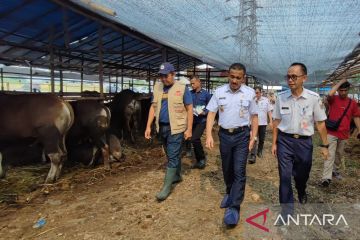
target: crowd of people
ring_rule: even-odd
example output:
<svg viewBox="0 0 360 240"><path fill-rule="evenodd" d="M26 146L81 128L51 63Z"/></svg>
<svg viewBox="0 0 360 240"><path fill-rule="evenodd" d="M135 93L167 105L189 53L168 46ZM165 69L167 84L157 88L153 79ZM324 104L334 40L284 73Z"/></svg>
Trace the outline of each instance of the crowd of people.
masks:
<svg viewBox="0 0 360 240"><path fill-rule="evenodd" d="M204 169L206 165L206 157L201 141L201 137L206 130L206 147L213 151L214 146L213 127L216 115L218 114L219 136L219 147L222 163L223 178L226 190L219 207L225 208L224 223L228 226L236 226L239 221L241 204L244 198L246 181L246 163L254 164L257 158L262 158L266 129L272 129L272 143L271 152L276 158L278 162L279 178L279 199L281 206L281 215L285 218L294 213L294 196L292 188L292 179L294 179L299 204L306 204L308 198L306 189L312 164L312 160L314 145L312 139L316 127L321 139L320 150L324 158L324 168L320 186L325 188L330 185L332 177L340 178L339 168L345 142L350 137L350 121L354 120L358 133L360 132L360 110L356 102L348 98L349 83L344 79L333 86L324 103L317 93L304 88L304 84L307 80L307 67L302 63L295 62L289 66L285 79L289 89L278 94L277 99L271 91L267 97L263 96L263 91L261 87L250 88L246 84L246 67L240 63L234 63L229 67L228 76L228 82L215 90L212 96L201 86L201 79L197 76L191 76L191 92L186 86L175 80L175 70L172 64L168 63L161 64L159 72L160 81L155 84L152 103L150 110L145 134L145 138L149 139L151 135L151 124L155 121L157 131L161 137L168 161L167 168L162 189L155 197L160 201L165 200L170 194L175 183L182 182L181 169L181 150L184 138L191 143L195 154L195 162L193 168ZM327 105L329 110L327 115L325 110Z"/></svg>

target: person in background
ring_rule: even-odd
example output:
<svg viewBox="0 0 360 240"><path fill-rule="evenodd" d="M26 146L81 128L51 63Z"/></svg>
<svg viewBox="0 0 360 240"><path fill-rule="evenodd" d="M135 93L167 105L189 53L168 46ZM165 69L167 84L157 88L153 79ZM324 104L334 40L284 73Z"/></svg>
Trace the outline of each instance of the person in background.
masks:
<svg viewBox="0 0 360 240"><path fill-rule="evenodd" d="M329 119L332 120L339 121L342 115L345 114L342 118L337 130L327 129L327 137L329 144L329 160L324 162L324 167L321 181L320 186L324 187L328 187L331 183L332 177L336 177L338 179L342 178L339 172L341 164L342 157L344 153L344 147L348 138L350 137L350 123L352 119L353 119L357 129L360 131L360 111L358 107L356 102L348 97L348 94L350 86L346 79L342 79L336 84L332 88L327 96L327 100L329 111ZM338 91L338 95L334 94Z"/></svg>
<svg viewBox="0 0 360 240"><path fill-rule="evenodd" d="M191 142L193 146L195 155L196 161L192 167L193 168L204 169L206 165L206 159L201 140L202 135L206 127L206 119L208 111L206 108L206 106L210 100L211 96L205 89L202 89L201 81L199 76L192 76L190 81L192 89L191 93L192 97L193 105L193 111L194 117L192 129L193 130L192 135Z"/></svg>
<svg viewBox="0 0 360 240"><path fill-rule="evenodd" d="M261 158L266 134L266 130L268 123L268 118L269 120L269 124L271 129L272 127L272 120L271 105L267 97L262 96L262 88L258 86L254 88L255 90L255 101L257 105L258 109L258 138L254 138L258 140L258 145L256 141L255 144L254 148L250 151L248 159L249 163L252 164L256 162L256 156L260 157Z"/></svg>

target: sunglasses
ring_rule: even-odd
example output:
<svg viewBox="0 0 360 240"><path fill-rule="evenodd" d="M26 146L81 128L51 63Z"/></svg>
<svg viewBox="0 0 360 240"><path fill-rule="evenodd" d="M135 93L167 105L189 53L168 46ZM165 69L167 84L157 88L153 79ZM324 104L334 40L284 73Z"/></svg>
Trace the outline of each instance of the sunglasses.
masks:
<svg viewBox="0 0 360 240"><path fill-rule="evenodd" d="M305 76L305 74L303 75L298 75L300 76L296 75L287 75L283 78L285 78L285 81L289 81L290 80L295 81L299 80L297 79L303 76Z"/></svg>

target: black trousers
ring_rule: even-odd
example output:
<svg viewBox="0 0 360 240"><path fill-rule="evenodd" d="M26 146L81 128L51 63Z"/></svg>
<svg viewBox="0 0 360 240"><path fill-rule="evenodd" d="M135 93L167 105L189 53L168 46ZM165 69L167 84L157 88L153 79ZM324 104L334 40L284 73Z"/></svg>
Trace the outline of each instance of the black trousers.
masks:
<svg viewBox="0 0 360 240"><path fill-rule="evenodd" d="M194 149L195 155L196 161L205 160L205 155L201 141L201 138L206 127L206 122L202 122L204 123L194 123L193 126L192 133L192 137L191 141Z"/></svg>
<svg viewBox="0 0 360 240"><path fill-rule="evenodd" d="M252 150L251 150L249 158L255 158L256 153L262 152L264 144L266 133L266 125L259 125L258 128L258 145L256 141L255 144Z"/></svg>
<svg viewBox="0 0 360 240"><path fill-rule="evenodd" d="M222 162L222 167L224 180L226 187L226 192L229 196L231 201L230 206L239 209L242 202L244 198L246 181L246 170L247 158L249 151L248 147L249 143L250 135L250 130L246 127L240 132L230 135L220 129L219 133L220 147L220 151Z"/></svg>
<svg viewBox="0 0 360 240"><path fill-rule="evenodd" d="M313 146L311 138L305 139L297 139L282 135L283 134L279 133L277 141L277 152L279 175L280 179L279 194L279 199L282 206L282 211L286 214L293 214L293 206L294 200L292 186L291 182L293 177L295 181L295 186L299 195L301 195L305 193L307 183L311 169L312 165L312 160Z"/></svg>

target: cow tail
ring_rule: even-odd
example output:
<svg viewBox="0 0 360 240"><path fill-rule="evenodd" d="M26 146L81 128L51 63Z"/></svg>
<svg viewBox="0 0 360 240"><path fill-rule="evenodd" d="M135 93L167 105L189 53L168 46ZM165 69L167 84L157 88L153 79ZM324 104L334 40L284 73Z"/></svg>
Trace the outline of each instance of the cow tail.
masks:
<svg viewBox="0 0 360 240"><path fill-rule="evenodd" d="M70 129L71 127L74 123L75 116L74 115L74 111L72 107L69 102L65 101L63 101L67 108L68 108L70 115L70 122L67 129L66 130L66 134Z"/></svg>
<svg viewBox="0 0 360 240"><path fill-rule="evenodd" d="M110 128L111 117L111 113L110 109L106 106L103 106L105 111L106 111L108 118L108 125Z"/></svg>

